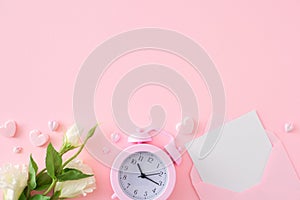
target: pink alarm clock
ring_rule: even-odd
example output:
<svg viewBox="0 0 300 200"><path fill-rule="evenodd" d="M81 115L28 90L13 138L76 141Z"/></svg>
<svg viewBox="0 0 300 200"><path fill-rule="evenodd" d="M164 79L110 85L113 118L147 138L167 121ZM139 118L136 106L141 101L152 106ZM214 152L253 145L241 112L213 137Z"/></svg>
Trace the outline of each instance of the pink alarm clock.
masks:
<svg viewBox="0 0 300 200"><path fill-rule="evenodd" d="M117 198L121 200L164 200L168 198L172 192L174 188L176 180L176 173L172 158L174 154L178 157L179 153L173 142L164 147L168 153L156 146L149 144L144 144L141 142L147 142L151 140L149 135L148 139L141 141L136 140L130 137L127 141L134 142L138 142L124 149L115 159L111 170L110 177L112 187L114 191L112 198ZM179 158L176 163L179 163Z"/></svg>

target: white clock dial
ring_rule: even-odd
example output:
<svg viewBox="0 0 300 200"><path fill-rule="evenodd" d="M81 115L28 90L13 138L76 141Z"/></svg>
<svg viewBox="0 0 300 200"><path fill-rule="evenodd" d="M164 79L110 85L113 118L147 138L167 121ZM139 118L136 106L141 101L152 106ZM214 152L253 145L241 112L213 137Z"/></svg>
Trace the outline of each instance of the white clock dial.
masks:
<svg viewBox="0 0 300 200"><path fill-rule="evenodd" d="M166 167L164 162L155 154L150 152L144 151L139 151L141 152L136 152L130 155L122 162L118 176L120 186L123 191L129 198L138 200L145 199L154 199L160 195L164 191L168 181L168 171Z"/></svg>

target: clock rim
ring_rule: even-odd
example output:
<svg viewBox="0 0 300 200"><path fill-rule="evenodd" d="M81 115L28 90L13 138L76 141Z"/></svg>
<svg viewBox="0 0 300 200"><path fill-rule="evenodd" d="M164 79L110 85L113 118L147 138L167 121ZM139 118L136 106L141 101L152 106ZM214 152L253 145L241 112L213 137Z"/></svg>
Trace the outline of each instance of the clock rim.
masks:
<svg viewBox="0 0 300 200"><path fill-rule="evenodd" d="M110 178L111 184L116 196L120 199L129 200L133 200L127 196L123 191L120 185L119 184L118 175L121 165L126 158L133 153L143 151L153 153L157 155L164 163L171 163L166 166L166 168L168 172L168 182L161 194L157 196L156 200L165 200L170 196L174 189L176 180L176 173L175 168L173 162L166 152L163 151L163 150L156 146L149 144L137 144L130 146L123 150L115 159L113 163L113 165L111 169Z"/></svg>

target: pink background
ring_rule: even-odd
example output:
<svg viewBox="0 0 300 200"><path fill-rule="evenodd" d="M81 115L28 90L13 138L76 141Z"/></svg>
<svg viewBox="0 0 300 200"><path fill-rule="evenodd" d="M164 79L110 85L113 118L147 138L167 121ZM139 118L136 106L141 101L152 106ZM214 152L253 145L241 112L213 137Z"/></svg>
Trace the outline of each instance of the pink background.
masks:
<svg viewBox="0 0 300 200"><path fill-rule="evenodd" d="M60 132L64 131L73 121L72 102L73 89L77 74L82 63L96 46L113 35L129 30L144 27L157 27L175 30L192 38L204 48L213 60L222 78L226 94L226 119L231 119L256 108L267 129L275 131L283 142L296 169L300 173L299 143L300 139L299 125L300 113L300 94L298 90L299 78L300 15L299 10L300 2L296 0L281 1L277 0L217 1L136 1L78 1L72 0L44 2L40 1L16 1L0 0L0 124L11 118L18 122L18 132L15 138L7 138L0 136L1 153L0 158L0 166L7 162L18 163L27 163L29 154L33 153L34 158L43 166L45 148L34 147L30 144L28 134L31 129L38 129L49 134L54 145L58 147L63 133L50 133L47 127L48 119L59 119L63 126ZM209 95L201 79L189 65L176 56L156 51L142 51L125 56L112 65L100 82L95 98L95 106L98 119L103 123L102 130L108 135L116 129L112 120L110 102L113 86L129 70L142 64L151 62L164 64L172 67L188 80L198 98L201 114L200 123L204 128L211 110ZM166 129L174 133L176 124L180 118L180 112L178 103L173 95L161 87L148 86L139 90L131 100L129 110L136 123L143 125L148 124L148 112L151 105L160 104L164 107L168 115ZM97 162L85 151L80 157L94 169L97 180L97 190L84 199L109 199L112 192L109 179L110 169ZM176 168L178 177L175 189L170 199L198 199L188 177L192 165L190 157L185 153L182 165ZM283 124L287 121L295 121L296 130L288 134L283 132ZM14 154L11 149L19 144L25 150L20 154Z"/></svg>

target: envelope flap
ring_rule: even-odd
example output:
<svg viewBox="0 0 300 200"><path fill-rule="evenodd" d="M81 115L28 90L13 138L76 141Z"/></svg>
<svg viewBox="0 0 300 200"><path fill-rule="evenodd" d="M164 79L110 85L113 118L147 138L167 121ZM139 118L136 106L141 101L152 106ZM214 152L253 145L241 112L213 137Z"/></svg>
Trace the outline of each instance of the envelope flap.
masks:
<svg viewBox="0 0 300 200"><path fill-rule="evenodd" d="M283 199L294 200L298 200L300 195L300 181L297 173L293 166L283 145L276 135L268 131L267 135L270 139L273 145L272 151L266 166L263 176L262 181L249 189L243 192L233 192L229 190L225 189L203 182L200 177L196 168L193 165L190 175L192 183L194 188L201 200L217 200L221 199L232 200L251 200L266 199L279 200Z"/></svg>
<svg viewBox="0 0 300 200"><path fill-rule="evenodd" d="M240 117L225 124L223 128L221 136L213 150L208 156L203 159L200 158L200 153L204 143L205 139L211 132L209 132L187 144L187 149L200 176L204 183L206 183L236 192L242 192L252 187L260 182L267 162L272 149L271 143L255 111L252 111Z"/></svg>

